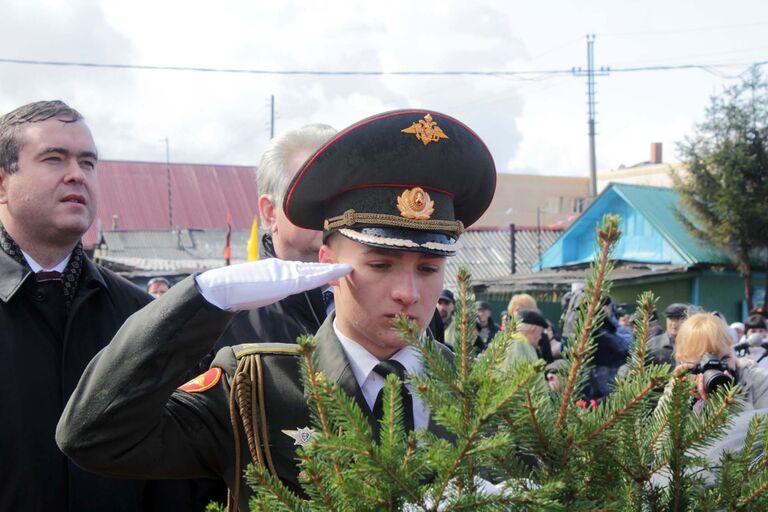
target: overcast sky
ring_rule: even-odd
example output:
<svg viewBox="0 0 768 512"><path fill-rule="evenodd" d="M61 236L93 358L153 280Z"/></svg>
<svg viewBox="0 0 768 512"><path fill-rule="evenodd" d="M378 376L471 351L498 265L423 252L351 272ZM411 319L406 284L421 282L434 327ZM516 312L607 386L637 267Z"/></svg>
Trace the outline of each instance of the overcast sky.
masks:
<svg viewBox="0 0 768 512"><path fill-rule="evenodd" d="M255 165L270 135L270 94L276 98L275 133L310 122L326 122L339 129L377 112L403 107L422 107L453 115L468 124L486 140L501 172L584 176L589 172L585 78L551 72L586 66L586 34L595 34L595 63L614 70L597 78L598 169L609 169L649 160L651 142L663 142L665 161L674 161L674 146L701 120L710 96L735 83L751 63L768 60L768 3L762 0L724 2L711 0L509 1L408 0L360 1L220 0L216 2L146 0L0 0L0 59L277 71L421 71L534 72L542 73L499 76L318 76L44 66L0 62L0 112L40 99L63 99L86 115L103 158L164 162L167 137L173 162ZM726 66L686 70L621 72L625 68L688 65Z"/></svg>

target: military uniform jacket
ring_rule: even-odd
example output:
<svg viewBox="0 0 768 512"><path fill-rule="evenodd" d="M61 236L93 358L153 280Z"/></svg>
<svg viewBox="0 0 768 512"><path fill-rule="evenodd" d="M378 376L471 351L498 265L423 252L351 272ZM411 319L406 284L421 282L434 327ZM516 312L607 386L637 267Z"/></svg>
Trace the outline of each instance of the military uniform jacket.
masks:
<svg viewBox="0 0 768 512"><path fill-rule="evenodd" d="M294 431L311 426L299 373L299 359L296 345L283 344L226 347L218 353L206 382L216 383L203 391L191 393L175 389L183 383L183 375L206 352L227 326L233 315L210 304L197 291L194 279L190 277L131 318L106 349L91 362L71 399L59 424L57 437L60 447L79 464L95 472L132 477L164 477L179 478L220 476L233 489L237 471L240 475L251 459L241 421L237 428L239 463L236 467L235 433L230 421L230 391L234 372L245 357L258 352L263 368L264 414L252 404L262 446L269 446L269 463L284 483L296 489L295 439L282 431ZM332 314L316 333L318 369L352 396L370 417L370 412L332 326ZM248 489L242 480L239 508L247 511ZM429 429L440 435L445 434L431 421Z"/></svg>
<svg viewBox="0 0 768 512"><path fill-rule="evenodd" d="M84 368L96 353L107 344L127 317L150 301L151 297L134 285L84 258L79 287L70 307L69 314L65 314L62 284L57 281L38 282L29 270L0 250L0 388L0 510L47 511L133 511L148 510L142 502L146 495L144 482L108 479L82 471L70 462L58 449L54 437L57 421Z"/></svg>

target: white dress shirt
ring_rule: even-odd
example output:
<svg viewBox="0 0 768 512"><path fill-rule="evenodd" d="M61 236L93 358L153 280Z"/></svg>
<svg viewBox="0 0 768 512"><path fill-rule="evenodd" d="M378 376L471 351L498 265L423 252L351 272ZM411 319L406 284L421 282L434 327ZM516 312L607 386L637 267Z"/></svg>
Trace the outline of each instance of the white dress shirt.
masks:
<svg viewBox="0 0 768 512"><path fill-rule="evenodd" d="M22 250L22 253L28 264L33 272L36 273L40 271L56 271L62 273L66 267L71 257L71 253L66 256L66 258L52 268L45 268L35 261L32 257Z"/></svg>
<svg viewBox="0 0 768 512"><path fill-rule="evenodd" d="M384 378L372 369L381 361L369 352L358 343L341 333L338 329L334 318L333 327L336 335L340 341L356 380L361 389L370 410L372 411L377 397L385 382ZM397 352L389 358L402 364L406 371L410 373L421 373L424 367L413 347L407 346ZM424 429L428 426L429 413L421 399L414 391L410 383L406 383L406 387L411 392L413 403L414 429Z"/></svg>

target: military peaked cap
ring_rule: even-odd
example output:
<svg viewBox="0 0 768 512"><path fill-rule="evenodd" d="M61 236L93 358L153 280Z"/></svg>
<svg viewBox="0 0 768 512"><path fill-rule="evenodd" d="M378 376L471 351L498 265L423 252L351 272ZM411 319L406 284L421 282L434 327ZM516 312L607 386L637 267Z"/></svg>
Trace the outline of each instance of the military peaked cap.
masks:
<svg viewBox="0 0 768 512"><path fill-rule="evenodd" d="M324 231L324 238L337 231L348 238L370 246L450 256L455 253L459 236L465 228L476 222L489 206L495 190L496 174L493 158L482 140L463 123L447 115L425 110L399 110L379 114L361 121L340 132L314 153L301 167L288 188L284 203L284 211L291 222L300 227Z"/></svg>

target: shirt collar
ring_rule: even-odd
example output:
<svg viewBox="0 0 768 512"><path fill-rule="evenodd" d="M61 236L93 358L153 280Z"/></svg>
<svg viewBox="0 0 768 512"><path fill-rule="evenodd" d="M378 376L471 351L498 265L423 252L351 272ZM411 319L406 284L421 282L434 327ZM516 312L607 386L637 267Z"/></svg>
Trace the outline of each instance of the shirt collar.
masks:
<svg viewBox="0 0 768 512"><path fill-rule="evenodd" d="M63 273L71 257L71 253L68 254L63 260L53 267L49 268L45 268L33 259L29 254L22 250L22 253L28 264L33 272L36 273L40 271L57 271Z"/></svg>
<svg viewBox="0 0 768 512"><path fill-rule="evenodd" d="M335 333L341 344L357 382L362 387L380 360L355 341L341 333L337 327L336 318L334 318L333 327ZM416 350L412 346L407 346L392 355L389 359L396 360L402 364L407 372L413 373L417 373L421 372L423 366Z"/></svg>

